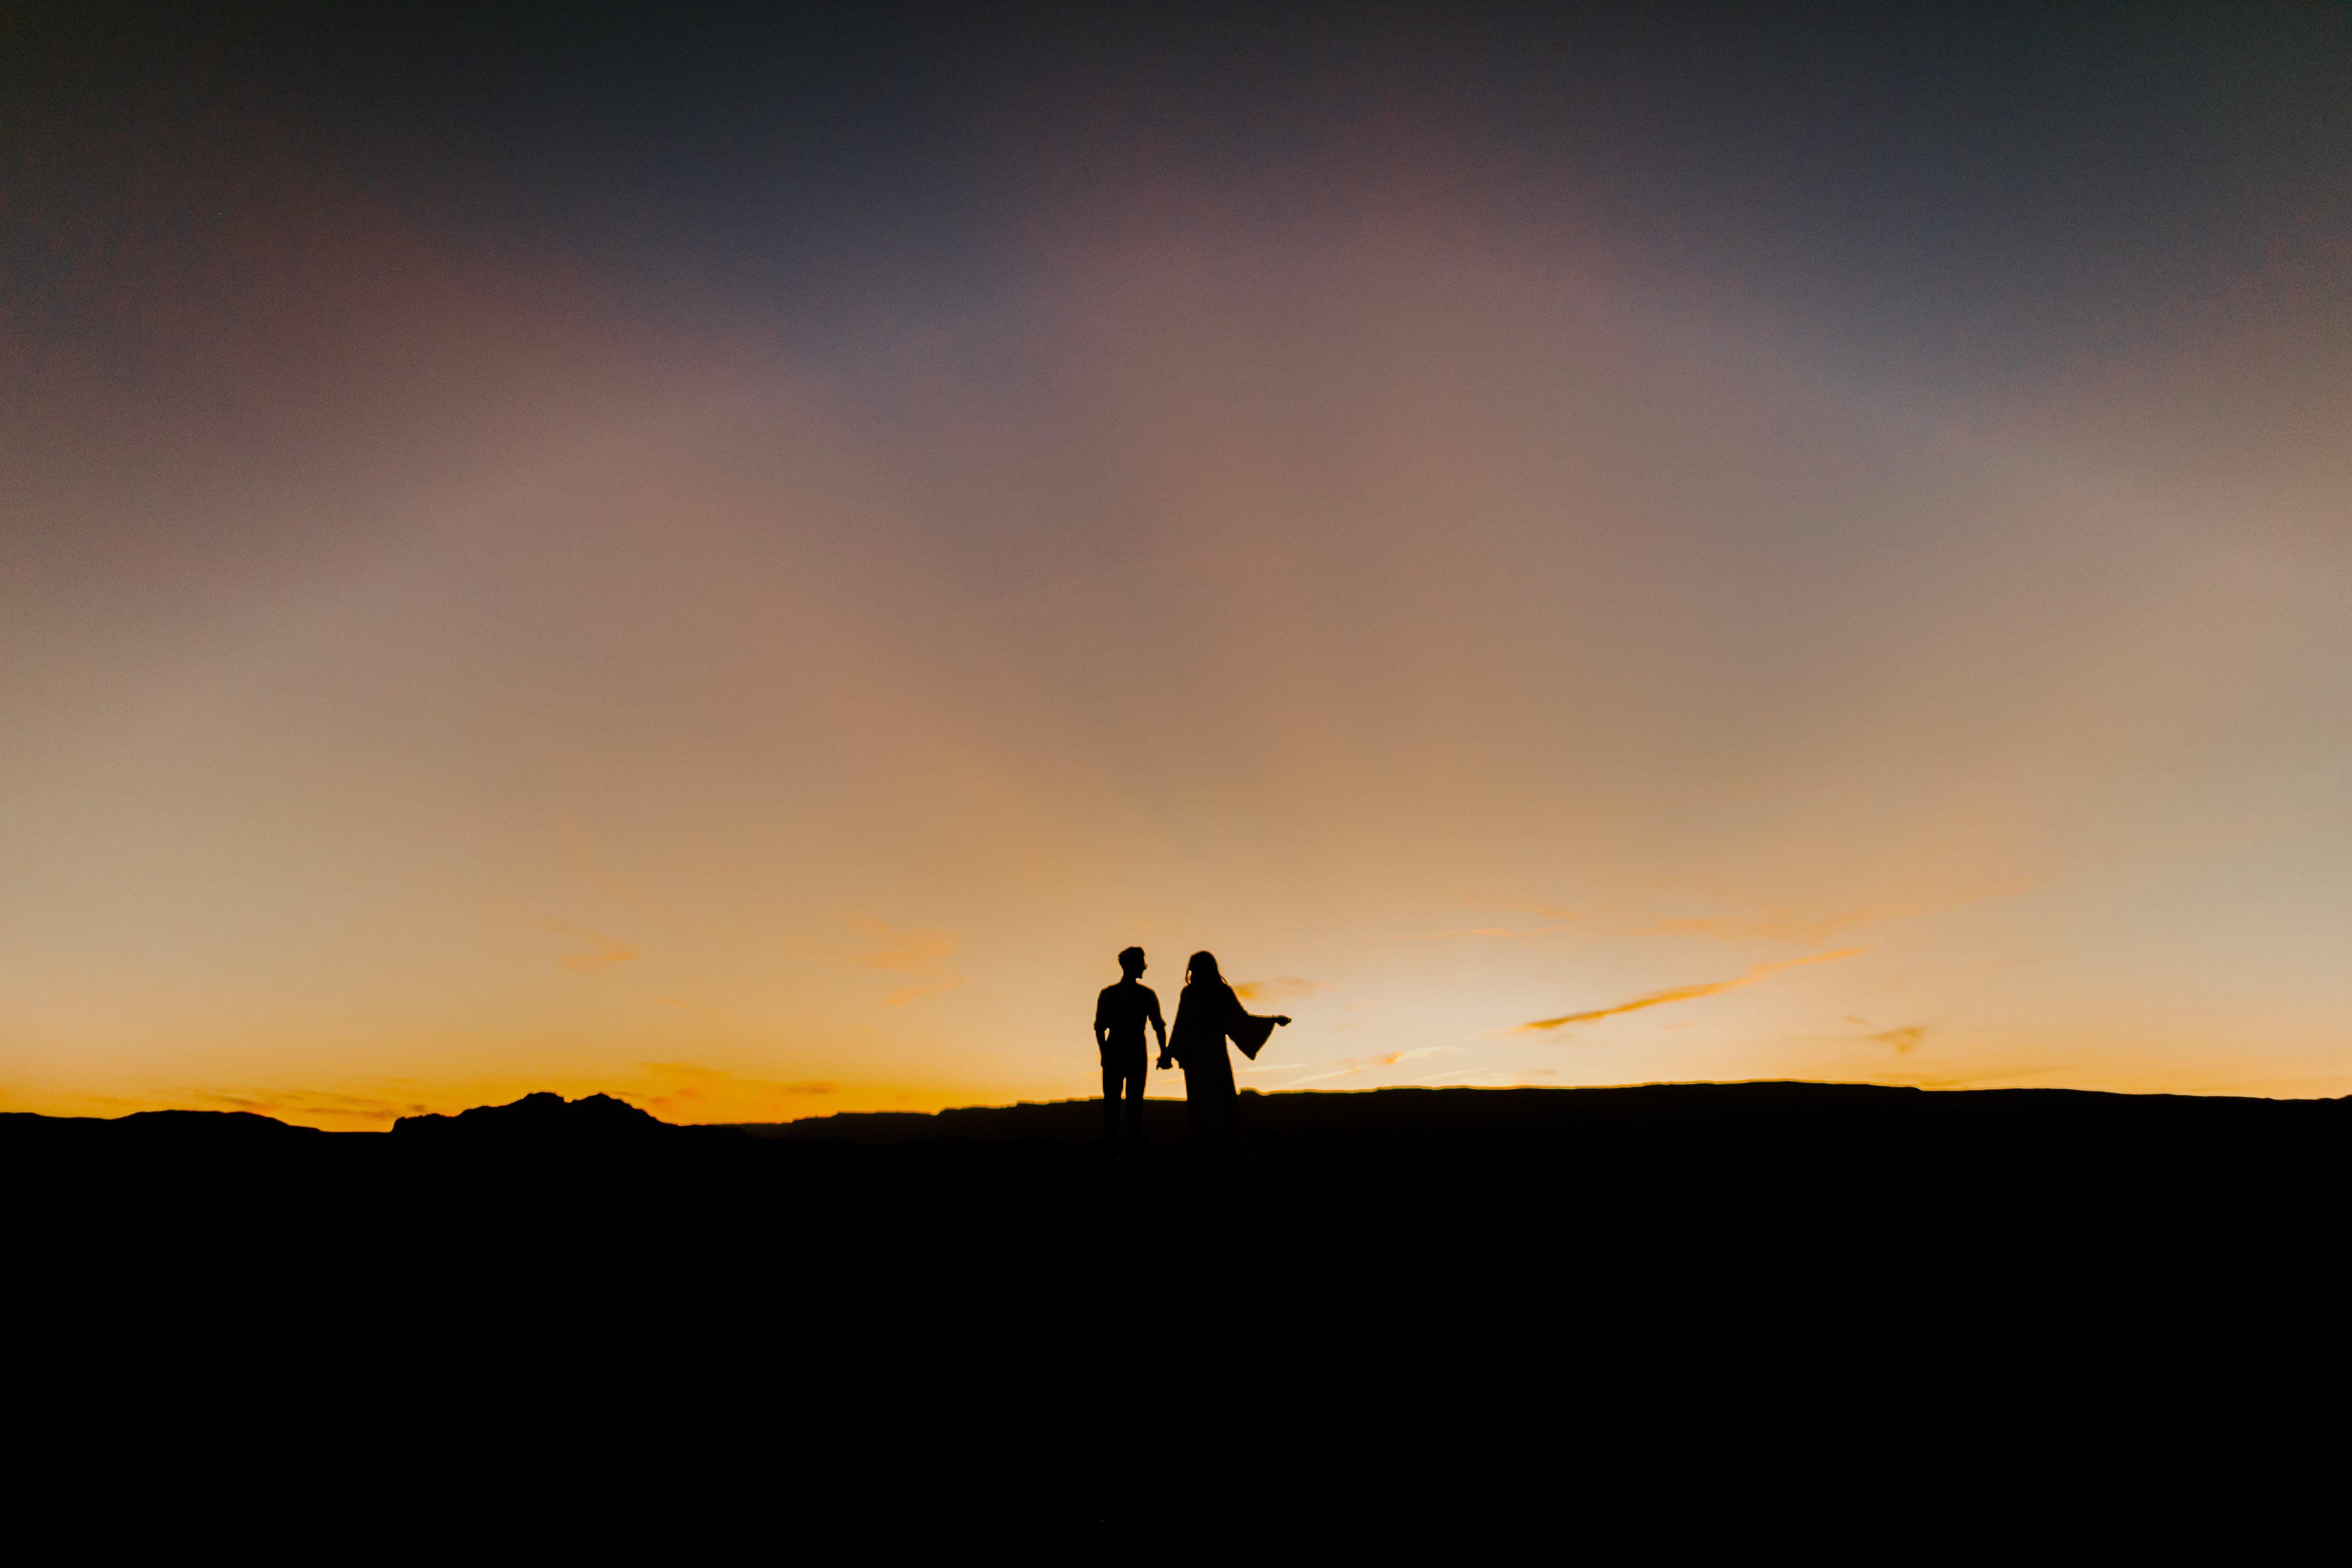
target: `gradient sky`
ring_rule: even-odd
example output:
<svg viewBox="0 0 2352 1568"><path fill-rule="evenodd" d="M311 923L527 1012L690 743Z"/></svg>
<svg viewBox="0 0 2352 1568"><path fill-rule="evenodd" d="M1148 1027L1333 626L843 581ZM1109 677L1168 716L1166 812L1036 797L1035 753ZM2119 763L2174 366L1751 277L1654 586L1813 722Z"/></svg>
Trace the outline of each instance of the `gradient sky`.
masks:
<svg viewBox="0 0 2352 1568"><path fill-rule="evenodd" d="M54 1113L236 1106L341 1129L547 1089L618 1092L673 1121L750 1120L1092 1094L1091 998L1134 942L1170 1005L1195 947L1297 1020L1241 1078L1260 1089L1780 1078L2313 1096L2352 1093L2352 18L2343 5L2017 7L1986 17L1832 8L1192 8L1161 12L823 7L743 23L726 8L563 6L320 20L308 6L6 8L0 38L0 1105Z"/></svg>

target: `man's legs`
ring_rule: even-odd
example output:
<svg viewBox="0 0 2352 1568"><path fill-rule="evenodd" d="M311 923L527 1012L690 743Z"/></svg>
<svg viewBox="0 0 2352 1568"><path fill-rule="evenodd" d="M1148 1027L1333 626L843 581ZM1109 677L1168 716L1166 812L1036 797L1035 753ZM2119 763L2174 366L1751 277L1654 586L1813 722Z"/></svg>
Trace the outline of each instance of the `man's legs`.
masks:
<svg viewBox="0 0 2352 1568"><path fill-rule="evenodd" d="M1113 1048L1102 1057L1104 1134L1107 1146L1116 1147L1118 1137L1118 1117L1122 1097L1128 1103L1128 1136L1131 1142L1139 1138L1143 1089L1149 1065L1140 1043L1129 1049Z"/></svg>
<svg viewBox="0 0 2352 1568"><path fill-rule="evenodd" d="M1147 1066L1139 1057L1126 1080L1127 1104L1127 1137L1130 1146L1140 1146Z"/></svg>

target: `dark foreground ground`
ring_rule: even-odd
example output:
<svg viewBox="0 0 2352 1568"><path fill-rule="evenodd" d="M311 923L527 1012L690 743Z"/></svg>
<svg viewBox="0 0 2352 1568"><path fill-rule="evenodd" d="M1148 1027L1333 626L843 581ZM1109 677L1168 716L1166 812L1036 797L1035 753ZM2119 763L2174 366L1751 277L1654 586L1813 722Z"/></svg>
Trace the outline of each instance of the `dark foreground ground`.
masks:
<svg viewBox="0 0 2352 1568"><path fill-rule="evenodd" d="M1154 1101L1146 1158L1107 1164L1093 1102L726 1129L666 1129L611 1102L405 1123L392 1134L319 1134L250 1117L160 1112L108 1122L5 1118L20 1345L112 1368L214 1368L223 1379L389 1406L459 1409L478 1390L654 1386L810 1429L880 1418L903 1435L949 1428L964 1447L1041 1412L1129 1453L1207 1423L1251 1465L1347 1436L1521 1464L1576 1444L1666 1445L1660 1461L1736 1429L1768 1445L1828 1427L1843 1452L1969 1429L2056 1447L2086 1424L2194 1438L2274 1425L2283 1402L2342 1425L2321 1384L2343 1358L2352 1193L2352 1103L1758 1084L1578 1090L1408 1090L1245 1099L1255 1163L1207 1163L1182 1147L1181 1104Z"/></svg>

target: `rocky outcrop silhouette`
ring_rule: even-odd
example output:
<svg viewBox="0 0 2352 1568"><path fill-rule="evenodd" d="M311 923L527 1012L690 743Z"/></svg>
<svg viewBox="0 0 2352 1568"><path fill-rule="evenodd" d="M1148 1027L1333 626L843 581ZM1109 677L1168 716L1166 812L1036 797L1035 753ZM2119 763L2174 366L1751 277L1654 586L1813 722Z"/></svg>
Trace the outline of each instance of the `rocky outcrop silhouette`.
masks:
<svg viewBox="0 0 2352 1568"><path fill-rule="evenodd" d="M567 1102L558 1094L541 1090L506 1105L471 1108L454 1116L432 1114L398 1118L392 1131L413 1140L567 1141L656 1137L684 1131L661 1121L641 1109L601 1093Z"/></svg>

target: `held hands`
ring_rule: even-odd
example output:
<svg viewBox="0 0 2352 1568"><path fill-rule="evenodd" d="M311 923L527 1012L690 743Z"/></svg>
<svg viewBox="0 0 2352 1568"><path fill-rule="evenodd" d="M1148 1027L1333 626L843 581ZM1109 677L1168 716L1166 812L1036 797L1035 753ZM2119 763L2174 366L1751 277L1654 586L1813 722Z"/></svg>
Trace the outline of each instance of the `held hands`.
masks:
<svg viewBox="0 0 2352 1568"><path fill-rule="evenodd" d="M1286 1016L1276 1016L1272 1021L1276 1026L1285 1026L1291 1023L1292 1019Z"/></svg>

